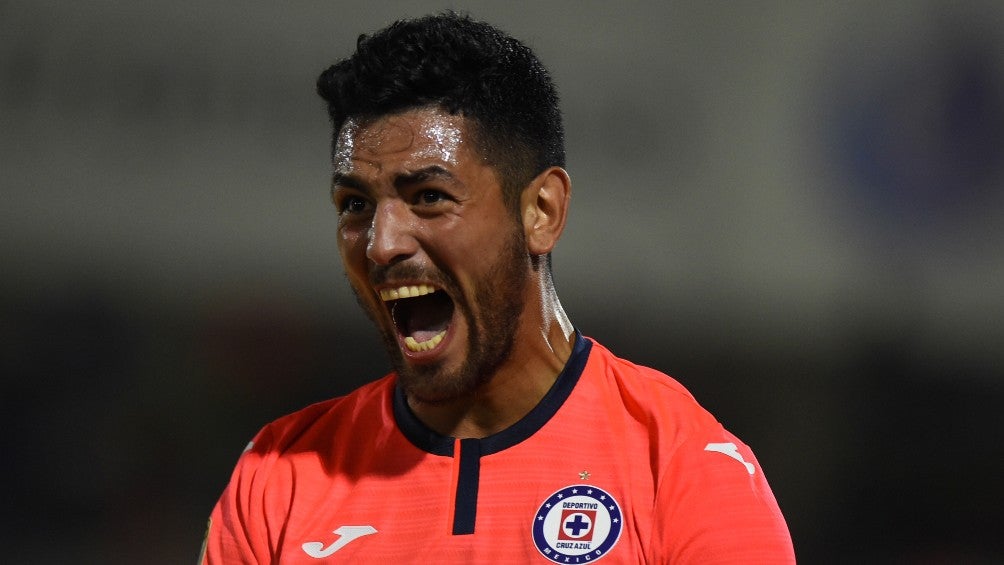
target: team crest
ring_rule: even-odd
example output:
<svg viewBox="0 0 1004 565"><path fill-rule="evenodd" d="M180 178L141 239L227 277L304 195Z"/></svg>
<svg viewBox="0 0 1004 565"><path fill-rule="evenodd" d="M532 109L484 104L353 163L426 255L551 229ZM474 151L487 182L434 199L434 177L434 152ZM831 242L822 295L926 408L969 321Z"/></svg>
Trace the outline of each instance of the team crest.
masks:
<svg viewBox="0 0 1004 565"><path fill-rule="evenodd" d="M539 508L535 516L532 531L534 543L542 555L552 561L563 563L586 563L594 561L607 555L617 542L624 526L620 506L610 494L594 486L588 485L574 485L563 488L551 495Z"/></svg>

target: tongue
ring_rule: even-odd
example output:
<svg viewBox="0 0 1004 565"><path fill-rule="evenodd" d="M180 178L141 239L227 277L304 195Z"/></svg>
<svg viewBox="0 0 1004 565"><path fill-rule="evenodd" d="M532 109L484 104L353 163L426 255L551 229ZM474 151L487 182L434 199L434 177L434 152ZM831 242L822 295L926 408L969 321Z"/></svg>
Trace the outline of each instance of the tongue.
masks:
<svg viewBox="0 0 1004 565"><path fill-rule="evenodd" d="M399 300L394 306L394 317L400 331L406 336L410 336L419 342L427 341L448 328L452 313L452 302L444 292L437 292L432 294L419 297Z"/></svg>

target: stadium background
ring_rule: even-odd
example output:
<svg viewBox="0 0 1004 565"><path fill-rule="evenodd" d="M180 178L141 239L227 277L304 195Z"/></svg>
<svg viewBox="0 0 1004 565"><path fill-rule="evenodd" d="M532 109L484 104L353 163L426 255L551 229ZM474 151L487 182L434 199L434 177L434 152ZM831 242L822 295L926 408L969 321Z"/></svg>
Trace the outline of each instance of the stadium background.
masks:
<svg viewBox="0 0 1004 565"><path fill-rule="evenodd" d="M574 198L570 225L555 255L556 283L577 327L626 357L672 374L757 452L789 522L800 559L806 563L887 562L992 562L1004 556L1004 423L1004 4L995 1L787 3L663 2L243 2L129 2L0 1L0 266L0 344L5 500L0 543L8 563L173 563L194 561L208 514L245 442L263 423L310 402L345 392L387 370L375 336L347 289L336 254L334 212L327 199L329 126L312 86L319 71L351 50L357 35L397 19L455 6L498 25L530 44L552 70L563 97Z"/></svg>

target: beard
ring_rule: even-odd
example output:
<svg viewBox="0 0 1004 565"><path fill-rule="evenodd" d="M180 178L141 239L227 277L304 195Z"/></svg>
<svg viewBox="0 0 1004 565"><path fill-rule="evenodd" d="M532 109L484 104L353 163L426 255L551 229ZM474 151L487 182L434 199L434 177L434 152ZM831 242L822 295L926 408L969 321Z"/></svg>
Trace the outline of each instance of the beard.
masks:
<svg viewBox="0 0 1004 565"><path fill-rule="evenodd" d="M496 371L511 355L524 305L524 291L529 283L528 264L524 235L521 229L517 229L511 234L503 236L508 242L484 276L475 281L469 300L452 276L442 271L428 272L408 266L390 267L382 274L393 273L399 277L427 279L446 291L454 300L454 307L464 316L468 330L467 337L467 355L458 368L448 368L443 361L419 365L409 364L401 350L394 325L388 326L378 320L384 319L360 298L358 291L353 288L358 301L379 330L400 385L408 397L426 404L441 404L473 394L480 387L491 380Z"/></svg>

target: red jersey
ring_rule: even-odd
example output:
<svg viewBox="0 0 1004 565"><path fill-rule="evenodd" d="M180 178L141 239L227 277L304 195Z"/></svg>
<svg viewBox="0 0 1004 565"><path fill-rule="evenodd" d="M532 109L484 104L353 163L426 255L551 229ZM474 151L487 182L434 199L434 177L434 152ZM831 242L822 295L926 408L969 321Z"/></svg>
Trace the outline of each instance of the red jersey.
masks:
<svg viewBox="0 0 1004 565"><path fill-rule="evenodd" d="M393 373L346 396L313 405L272 423L259 432L241 458L211 516L205 563L313 564L320 562L373 563L592 563L788 563L794 562L792 543L783 517L753 453L706 412L680 384L660 372L619 359L594 341L578 336L572 355L550 391L530 413L508 429L483 439L456 439L439 435L422 424L410 411Z"/></svg>

